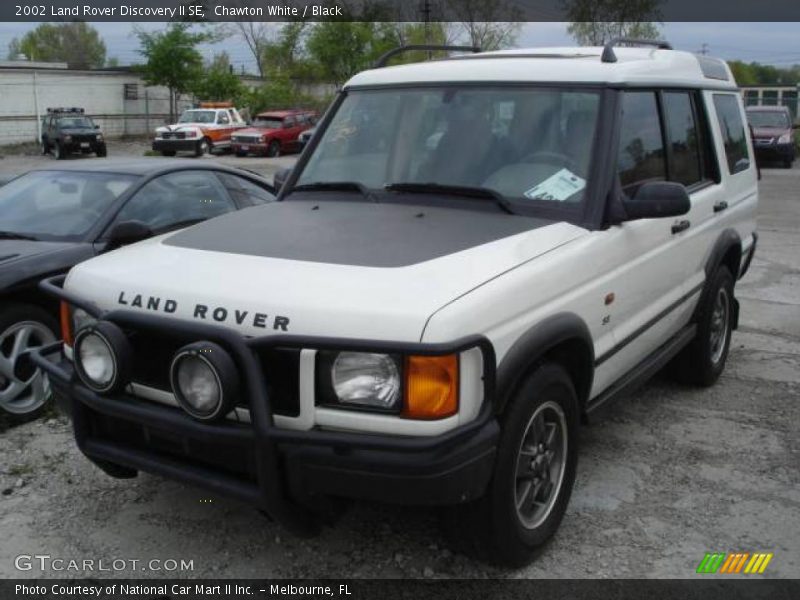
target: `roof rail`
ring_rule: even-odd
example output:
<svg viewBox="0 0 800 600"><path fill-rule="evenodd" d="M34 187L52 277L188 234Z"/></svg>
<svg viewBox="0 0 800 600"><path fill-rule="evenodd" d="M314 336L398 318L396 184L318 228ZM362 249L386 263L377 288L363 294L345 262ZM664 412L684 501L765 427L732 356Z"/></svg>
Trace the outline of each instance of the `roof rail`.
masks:
<svg viewBox="0 0 800 600"><path fill-rule="evenodd" d="M605 63L614 63L618 61L613 47L622 44L644 46L653 46L659 49L673 50L672 44L662 40L651 40L620 37L613 39L606 44L604 48L601 60Z"/></svg>
<svg viewBox="0 0 800 600"><path fill-rule="evenodd" d="M421 44L419 45L408 45L397 47L385 53L374 63L372 68L380 68L386 66L390 58L402 53L412 51L455 51L479 53L482 51L480 47L474 46L433 45Z"/></svg>

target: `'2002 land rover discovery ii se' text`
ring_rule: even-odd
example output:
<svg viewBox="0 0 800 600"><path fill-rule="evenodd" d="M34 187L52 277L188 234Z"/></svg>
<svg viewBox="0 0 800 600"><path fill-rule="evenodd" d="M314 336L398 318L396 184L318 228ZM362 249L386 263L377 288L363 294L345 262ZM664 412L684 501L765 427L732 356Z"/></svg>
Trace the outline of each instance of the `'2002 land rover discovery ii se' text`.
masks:
<svg viewBox="0 0 800 600"><path fill-rule="evenodd" d="M465 55L436 61L368 70L348 81L286 181L278 202L232 214L90 260L41 285L61 298L65 342L34 351L33 360L49 373L57 395L71 412L78 446L86 456L113 477L132 477L139 469L210 488L257 505L294 532L313 533L325 498L352 497L409 504L449 505L444 522L460 548L504 564L523 565L556 530L566 510L575 478L580 421L586 414L672 362L675 375L699 385L712 385L723 370L739 312L733 289L754 256L758 181L741 98L725 62L672 50L665 42L639 48L619 39L605 48L519 50Z"/></svg>

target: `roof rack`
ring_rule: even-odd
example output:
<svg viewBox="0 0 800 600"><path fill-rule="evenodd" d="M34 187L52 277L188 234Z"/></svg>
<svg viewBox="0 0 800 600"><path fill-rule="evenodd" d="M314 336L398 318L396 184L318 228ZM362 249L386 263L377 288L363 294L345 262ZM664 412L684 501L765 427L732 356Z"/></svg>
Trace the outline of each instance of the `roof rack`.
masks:
<svg viewBox="0 0 800 600"><path fill-rule="evenodd" d="M73 107L68 108L60 107L54 107L50 108L47 108L47 114L58 114L62 113L79 114L84 114L85 112L83 108Z"/></svg>
<svg viewBox="0 0 800 600"><path fill-rule="evenodd" d="M406 45L395 48L383 54L374 64L372 68L380 68L386 66L389 59L399 54L411 51L437 51L466 52L479 53L482 51L480 47L474 46L433 45L423 44L419 45Z"/></svg>
<svg viewBox="0 0 800 600"><path fill-rule="evenodd" d="M651 40L620 37L610 40L605 46L602 54L601 61L605 63L614 63L618 60L614 51L614 47L622 44L644 46L653 46L659 49L674 50L671 44L662 40Z"/></svg>

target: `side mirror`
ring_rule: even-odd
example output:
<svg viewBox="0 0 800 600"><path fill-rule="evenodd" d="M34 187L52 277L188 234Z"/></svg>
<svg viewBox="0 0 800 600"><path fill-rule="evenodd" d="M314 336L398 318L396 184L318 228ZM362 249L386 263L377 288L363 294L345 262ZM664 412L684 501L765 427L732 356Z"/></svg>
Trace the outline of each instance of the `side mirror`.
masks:
<svg viewBox="0 0 800 600"><path fill-rule="evenodd" d="M671 217L683 215L689 212L691 208L691 201L684 185L679 183L659 181L644 183L638 189L634 197L624 199L623 203L628 221L642 219Z"/></svg>
<svg viewBox="0 0 800 600"><path fill-rule="evenodd" d="M96 124L94 125L94 129L99 130L100 128L100 126Z"/></svg>
<svg viewBox="0 0 800 600"><path fill-rule="evenodd" d="M112 250L120 247L126 245L141 241L153 235L152 230L146 225L140 221L124 221L114 225L108 235L106 251Z"/></svg>
<svg viewBox="0 0 800 600"><path fill-rule="evenodd" d="M273 181L275 189L279 192L287 180L292 170L291 168L281 168L275 173Z"/></svg>

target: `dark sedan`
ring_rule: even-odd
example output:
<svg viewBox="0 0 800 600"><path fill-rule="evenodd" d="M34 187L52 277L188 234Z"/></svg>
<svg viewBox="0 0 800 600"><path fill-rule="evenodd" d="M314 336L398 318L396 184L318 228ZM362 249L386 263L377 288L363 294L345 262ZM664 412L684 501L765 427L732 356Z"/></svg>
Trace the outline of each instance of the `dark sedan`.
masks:
<svg viewBox="0 0 800 600"><path fill-rule="evenodd" d="M49 396L48 381L39 373L14 373L15 358L30 348L46 344L60 338L59 307L38 291L37 283L46 276L65 272L77 263L125 244L202 221L229 212L275 200L274 189L270 183L251 172L217 165L199 165L194 161L140 159L132 161L110 160L92 164L91 171L77 164L28 172L0 187L0 410L19 420L30 419L41 410Z"/></svg>

